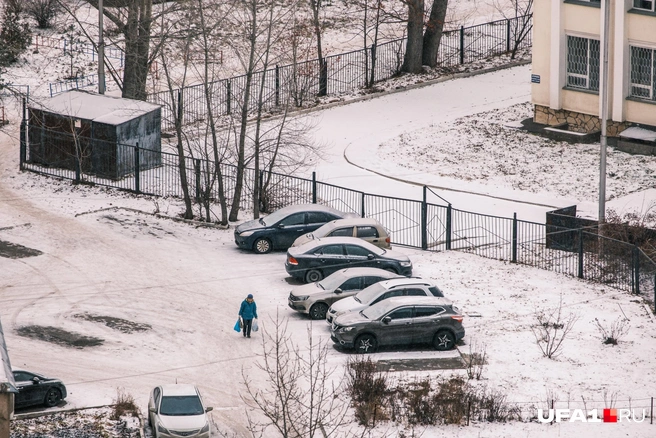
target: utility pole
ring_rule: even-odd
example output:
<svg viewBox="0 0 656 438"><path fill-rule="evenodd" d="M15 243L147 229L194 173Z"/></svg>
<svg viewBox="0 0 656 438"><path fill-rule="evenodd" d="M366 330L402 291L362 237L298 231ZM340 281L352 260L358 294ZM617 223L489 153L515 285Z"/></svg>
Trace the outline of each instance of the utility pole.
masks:
<svg viewBox="0 0 656 438"><path fill-rule="evenodd" d="M98 54L98 93L102 95L105 93L105 83L104 60L104 50L103 27L103 19L104 15L103 8L103 0L98 0L99 22L99 31Z"/></svg>
<svg viewBox="0 0 656 438"><path fill-rule="evenodd" d="M599 199L599 214L598 219L600 227L605 221L606 164L607 136L608 100L609 48L608 50L609 41L610 2L610 1L611 0L603 0L604 15L602 44L603 50L603 60L600 89L601 111L600 161Z"/></svg>

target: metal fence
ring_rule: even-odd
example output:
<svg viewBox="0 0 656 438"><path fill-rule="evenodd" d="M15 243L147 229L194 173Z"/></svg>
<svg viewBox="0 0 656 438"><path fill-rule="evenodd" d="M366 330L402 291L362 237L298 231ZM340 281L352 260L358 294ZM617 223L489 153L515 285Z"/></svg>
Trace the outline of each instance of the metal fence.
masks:
<svg viewBox="0 0 656 438"><path fill-rule="evenodd" d="M555 225L523 221L514 217L501 217L454 209L450 204L440 205L426 201L428 188L424 187L424 196L422 201L378 195L317 181L314 172L311 179L260 170L259 208L263 211L272 211L285 206L300 203L318 203L379 220L390 232L393 244L433 251L454 250L468 252L482 257L522 264L577 277L641 296L653 305L656 301L656 264L638 246L603 236L596 227L574 229ZM30 141L27 128L23 127L21 134L21 169L89 184L101 185L156 196L183 197L178 155L142 149L135 145L117 144L50 131ZM214 165L211 161L186 156L184 165L190 194L197 203L202 196L216 203L219 195ZM220 165L225 196L230 204L235 189L237 167L224 163ZM252 209L255 170L246 168L240 205L241 209Z"/></svg>
<svg viewBox="0 0 656 438"><path fill-rule="evenodd" d="M388 79L400 71L405 51L405 39L399 39L367 48L325 57L325 72L321 76L321 64L318 59L278 66L262 71L255 72L252 76L252 90L259 90L264 83L262 105L265 110L288 105L303 107L324 89L328 95L347 93L376 81ZM509 52L516 46L526 48L532 45L531 33L522 32L525 23L529 28L532 24L532 14L444 32L438 53L438 66L447 67L469 63ZM246 83L246 75L210 82L206 93L203 84L149 94L147 100L162 106L162 129L167 130L174 128L174 111L181 109L183 124L190 124L207 119L208 98L215 117L229 114L241 107ZM259 98L258 92L250 92L249 107L256 111ZM322 85L322 76L326 82Z"/></svg>

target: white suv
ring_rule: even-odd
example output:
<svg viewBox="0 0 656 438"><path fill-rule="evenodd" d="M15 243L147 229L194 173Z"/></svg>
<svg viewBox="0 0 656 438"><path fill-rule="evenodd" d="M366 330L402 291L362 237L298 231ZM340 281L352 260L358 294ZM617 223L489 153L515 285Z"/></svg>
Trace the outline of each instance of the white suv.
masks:
<svg viewBox="0 0 656 438"><path fill-rule="evenodd" d="M424 279L416 278L399 278L379 282L361 291L354 296L345 298L334 303L329 309L326 316L327 321L330 325L335 317L346 312L359 311L371 305L388 298L400 296L429 296L444 297L442 291L433 283Z"/></svg>

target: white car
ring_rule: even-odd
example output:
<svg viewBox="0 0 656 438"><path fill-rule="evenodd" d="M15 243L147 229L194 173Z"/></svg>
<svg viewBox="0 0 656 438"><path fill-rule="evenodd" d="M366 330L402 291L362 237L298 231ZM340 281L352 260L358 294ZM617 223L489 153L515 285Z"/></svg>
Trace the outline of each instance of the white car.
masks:
<svg viewBox="0 0 656 438"><path fill-rule="evenodd" d="M186 384L168 384L154 388L150 396L148 407L148 422L155 438L210 438L210 424L207 414L213 407L205 407L199 391L194 385Z"/></svg>
<svg viewBox="0 0 656 438"><path fill-rule="evenodd" d="M342 314L349 312L359 311L364 309L387 298L402 296L428 296L445 297L440 289L431 282L420 278L399 278L382 281L374 284L359 292L353 296L345 298L334 303L328 310L325 318L330 325L336 317Z"/></svg>

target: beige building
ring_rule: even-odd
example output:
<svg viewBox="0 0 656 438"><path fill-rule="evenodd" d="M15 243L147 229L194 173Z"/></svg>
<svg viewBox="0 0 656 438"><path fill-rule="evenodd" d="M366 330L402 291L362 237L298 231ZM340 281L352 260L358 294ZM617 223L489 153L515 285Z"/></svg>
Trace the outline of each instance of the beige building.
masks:
<svg viewBox="0 0 656 438"><path fill-rule="evenodd" d="M608 136L615 136L628 127L638 124L647 128L656 126L656 0L534 0L534 13L532 76L532 101L534 105L534 121L541 124L554 125L567 124L568 131L589 132L599 131L601 110L600 85L603 63L604 14L607 3L610 11L608 57L609 76L608 87Z"/></svg>

